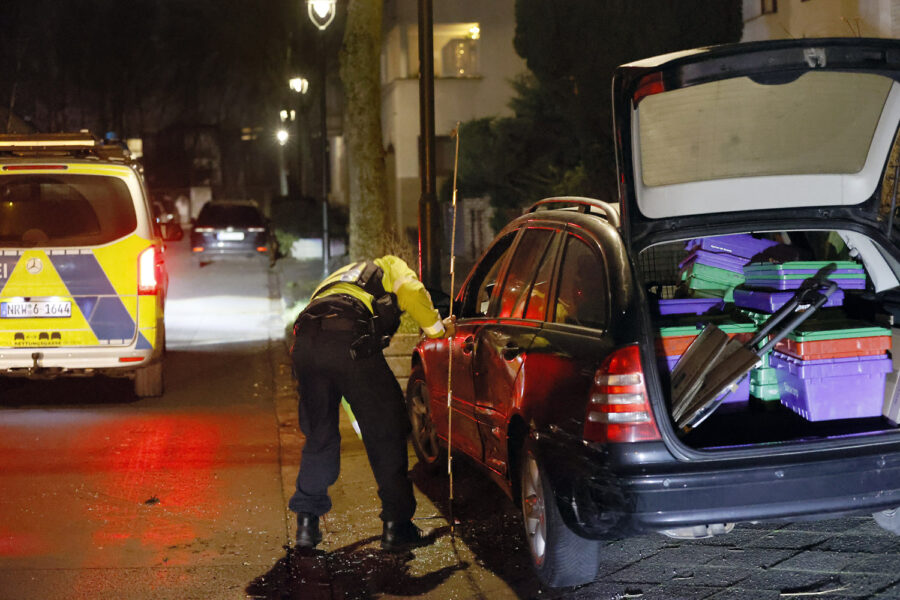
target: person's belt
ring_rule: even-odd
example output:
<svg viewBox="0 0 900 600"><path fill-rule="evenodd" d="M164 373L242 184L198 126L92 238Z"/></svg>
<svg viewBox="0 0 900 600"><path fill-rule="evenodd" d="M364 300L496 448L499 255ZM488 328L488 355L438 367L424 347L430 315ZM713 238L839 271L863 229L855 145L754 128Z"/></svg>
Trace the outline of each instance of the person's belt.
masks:
<svg viewBox="0 0 900 600"><path fill-rule="evenodd" d="M333 331L352 331L359 328L359 324L358 321L347 316L340 315L334 314L336 315L329 315L319 318L317 322L322 330Z"/></svg>

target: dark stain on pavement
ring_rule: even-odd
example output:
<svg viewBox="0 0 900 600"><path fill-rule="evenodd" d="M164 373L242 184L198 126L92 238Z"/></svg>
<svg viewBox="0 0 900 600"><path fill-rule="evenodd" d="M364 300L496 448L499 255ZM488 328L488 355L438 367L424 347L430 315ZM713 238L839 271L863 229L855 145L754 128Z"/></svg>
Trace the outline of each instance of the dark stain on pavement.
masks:
<svg viewBox="0 0 900 600"><path fill-rule="evenodd" d="M379 539L374 537L361 540L345 547L328 552L285 547L285 555L268 572L251 582L245 590L250 597L260 600L330 600L334 599L365 600L387 594L402 596L424 596L439 586L456 571L467 568L468 564L464 562L440 568L422 575L410 574L410 563L416 556L411 552L394 554L375 549L370 545Z"/></svg>

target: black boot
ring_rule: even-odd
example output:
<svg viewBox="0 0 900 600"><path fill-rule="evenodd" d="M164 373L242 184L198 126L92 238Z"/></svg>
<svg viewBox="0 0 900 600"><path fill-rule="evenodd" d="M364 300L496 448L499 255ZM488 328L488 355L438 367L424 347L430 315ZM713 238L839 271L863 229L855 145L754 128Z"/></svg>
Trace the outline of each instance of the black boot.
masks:
<svg viewBox="0 0 900 600"><path fill-rule="evenodd" d="M301 548L313 549L322 539L322 535L319 526L319 517L309 513L297 513L297 528L296 545Z"/></svg>
<svg viewBox="0 0 900 600"><path fill-rule="evenodd" d="M399 552L428 545L434 541L433 536L424 534L421 530L410 521L385 521L383 527L383 534L381 540L381 548L390 552Z"/></svg>

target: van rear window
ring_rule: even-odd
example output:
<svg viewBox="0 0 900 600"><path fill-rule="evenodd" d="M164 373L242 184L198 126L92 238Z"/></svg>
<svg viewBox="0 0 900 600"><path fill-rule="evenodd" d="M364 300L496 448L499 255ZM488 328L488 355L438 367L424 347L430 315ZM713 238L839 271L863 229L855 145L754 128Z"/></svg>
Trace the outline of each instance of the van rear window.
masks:
<svg viewBox="0 0 900 600"><path fill-rule="evenodd" d="M7 247L94 245L110 242L134 231L137 222L132 198L126 183L117 177L94 175L54 174L50 175L17 175L0 177L0 245Z"/></svg>

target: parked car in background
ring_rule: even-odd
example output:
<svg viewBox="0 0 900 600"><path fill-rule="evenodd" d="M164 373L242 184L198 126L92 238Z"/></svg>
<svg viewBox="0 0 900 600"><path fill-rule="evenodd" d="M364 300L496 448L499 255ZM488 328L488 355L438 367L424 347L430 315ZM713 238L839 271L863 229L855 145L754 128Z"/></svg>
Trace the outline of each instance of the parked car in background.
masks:
<svg viewBox="0 0 900 600"><path fill-rule="evenodd" d="M140 171L123 146L101 143L88 134L0 134L0 346L0 376L36 379L63 376L99 375L133 378L136 396L157 396L163 394L165 345L164 312L168 278L162 249Z"/></svg>
<svg viewBox="0 0 900 600"><path fill-rule="evenodd" d="M413 353L407 396L414 448L421 464L438 467L448 446L473 460L521 506L525 538L538 576L548 586L570 586L594 579L606 540L643 531L690 539L727 533L739 522L782 521L871 513L883 528L900 534L900 449L898 367L891 353L897 290L900 286L900 219L897 215L898 170L889 160L900 152L900 44L897 40L796 39L706 48L649 59L619 67L613 80L616 148L620 196L616 205L585 198L548 198L505 227L470 273L456 300L458 323L453 339L422 339ZM839 284L827 303L756 362L747 375L723 382L713 411L701 422L682 422L669 373L710 322L742 345L815 273ZM448 363L453 369L448 406Z"/></svg>
<svg viewBox="0 0 900 600"><path fill-rule="evenodd" d="M275 245L268 223L254 201L209 201L202 207L191 232L191 248L198 266L204 266L215 259L230 258L263 257L271 263L275 258Z"/></svg>

